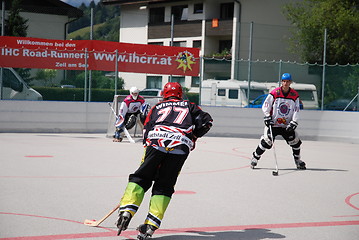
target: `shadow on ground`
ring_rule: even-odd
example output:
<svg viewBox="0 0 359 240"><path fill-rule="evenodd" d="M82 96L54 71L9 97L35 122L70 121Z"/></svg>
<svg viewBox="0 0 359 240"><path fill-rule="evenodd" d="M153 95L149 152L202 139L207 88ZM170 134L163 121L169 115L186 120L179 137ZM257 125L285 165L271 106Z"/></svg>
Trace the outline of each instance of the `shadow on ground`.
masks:
<svg viewBox="0 0 359 240"><path fill-rule="evenodd" d="M177 235L179 234L168 236L156 237L156 235L153 236L153 239L157 239L164 240L168 239L175 240L199 240L203 239L220 240L237 240L242 239L251 240L274 239L281 239L287 237L283 235L278 233L271 232L273 231L266 229L245 229L247 230L239 231L214 232L206 232L188 231L184 232L189 234L187 235ZM168 232L170 235L170 230ZM197 235L190 235L195 234Z"/></svg>

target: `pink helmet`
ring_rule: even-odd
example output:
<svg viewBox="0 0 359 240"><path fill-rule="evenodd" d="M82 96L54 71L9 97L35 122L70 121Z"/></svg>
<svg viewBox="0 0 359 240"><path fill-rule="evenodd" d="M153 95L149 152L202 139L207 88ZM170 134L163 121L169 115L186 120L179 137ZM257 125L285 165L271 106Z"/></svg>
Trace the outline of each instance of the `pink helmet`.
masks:
<svg viewBox="0 0 359 240"><path fill-rule="evenodd" d="M162 92L163 94L163 99L168 99L168 98L173 96L174 97L178 97L176 98L182 99L182 95L183 93L181 85L177 82L167 82L164 87Z"/></svg>

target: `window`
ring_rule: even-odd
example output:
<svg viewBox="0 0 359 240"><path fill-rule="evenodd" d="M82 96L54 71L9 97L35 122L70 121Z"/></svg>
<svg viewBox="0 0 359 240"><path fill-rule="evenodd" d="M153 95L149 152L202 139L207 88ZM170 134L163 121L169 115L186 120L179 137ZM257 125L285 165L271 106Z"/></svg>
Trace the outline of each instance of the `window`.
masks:
<svg viewBox="0 0 359 240"><path fill-rule="evenodd" d="M176 82L180 83L182 87L185 87L185 77L176 77L172 76L172 78L171 82Z"/></svg>
<svg viewBox="0 0 359 240"><path fill-rule="evenodd" d="M218 96L226 96L226 89L218 89Z"/></svg>
<svg viewBox="0 0 359 240"><path fill-rule="evenodd" d="M260 95L262 96L258 97L254 100L253 101L253 105L260 105L261 106L267 95Z"/></svg>
<svg viewBox="0 0 359 240"><path fill-rule="evenodd" d="M4 70L3 68L3 87L5 87L13 89L13 90L18 92L22 92L23 88L23 83L20 82L17 78L10 70L5 68Z"/></svg>
<svg viewBox="0 0 359 240"><path fill-rule="evenodd" d="M219 53L221 53L226 50L226 51L230 52L232 47L232 40L220 40L219 43Z"/></svg>
<svg viewBox="0 0 359 240"><path fill-rule="evenodd" d="M173 41L173 46L180 47L186 47L186 41L175 41L174 43Z"/></svg>
<svg viewBox="0 0 359 240"><path fill-rule="evenodd" d="M159 89L155 89L151 90L149 89L145 89L141 91L140 90L139 95L144 96L161 96L161 90Z"/></svg>
<svg viewBox="0 0 359 240"><path fill-rule="evenodd" d="M165 9L164 7L159 7L161 8L150 8L149 13L149 23L151 24L164 23Z"/></svg>
<svg viewBox="0 0 359 240"><path fill-rule="evenodd" d="M146 83L146 88L149 89L161 89L162 87L162 76L147 76Z"/></svg>
<svg viewBox="0 0 359 240"><path fill-rule="evenodd" d="M220 11L221 11L220 14L220 18L224 20L233 19L234 13L234 3L232 2L230 3L225 3L221 4Z"/></svg>
<svg viewBox="0 0 359 240"><path fill-rule="evenodd" d="M186 5L182 5L178 6L173 6L172 9L171 13L174 15L174 21L184 21L188 19L188 6Z"/></svg>
<svg viewBox="0 0 359 240"><path fill-rule="evenodd" d="M156 45L163 46L163 42L149 42L148 45Z"/></svg>
<svg viewBox="0 0 359 240"><path fill-rule="evenodd" d="M198 4L194 4L194 8L193 13L195 14L199 14L203 13L203 3L196 3Z"/></svg>
<svg viewBox="0 0 359 240"><path fill-rule="evenodd" d="M309 90L310 91L306 90L296 90L298 93L300 97L300 100L307 101L314 101L314 98L313 91Z"/></svg>
<svg viewBox="0 0 359 240"><path fill-rule="evenodd" d="M229 99L238 99L238 91L239 93L238 89L229 89Z"/></svg>
<svg viewBox="0 0 359 240"><path fill-rule="evenodd" d="M193 43L193 48L201 48L201 40L194 40Z"/></svg>
<svg viewBox="0 0 359 240"><path fill-rule="evenodd" d="M250 98L249 100L251 101L260 96L261 95L265 94L264 90L259 90L251 89L250 91L250 95L249 99ZM248 93L248 89L244 89L245 90L245 94L247 97Z"/></svg>
<svg viewBox="0 0 359 240"><path fill-rule="evenodd" d="M191 87L199 87L200 79L200 77L192 77L191 83Z"/></svg>

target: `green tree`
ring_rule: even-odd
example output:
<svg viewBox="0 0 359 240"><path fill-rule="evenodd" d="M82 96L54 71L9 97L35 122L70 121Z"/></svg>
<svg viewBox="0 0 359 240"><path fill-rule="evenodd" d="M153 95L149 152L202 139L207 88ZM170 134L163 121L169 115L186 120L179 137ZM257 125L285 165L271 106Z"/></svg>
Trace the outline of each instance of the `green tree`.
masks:
<svg viewBox="0 0 359 240"><path fill-rule="evenodd" d="M326 62L329 64L354 64L359 63L359 4L358 0L304 0L299 2L287 4L284 8L284 12L287 18L294 26L293 37L291 40L291 48L293 52L301 56L302 60L310 63L323 62L323 49L324 29L327 29L327 43Z"/></svg>
<svg viewBox="0 0 359 240"><path fill-rule="evenodd" d="M114 77L107 77L105 71L92 71L92 77L91 88L106 89L113 89L115 88L115 84ZM85 72L83 71L76 71L72 76L68 76L68 79L66 80L61 81L61 84L65 84L74 85L79 88L84 88L85 82ZM118 78L117 87L118 90L123 89L124 81L122 78Z"/></svg>
<svg viewBox="0 0 359 240"><path fill-rule="evenodd" d="M9 13L8 17L5 21L5 35L8 36L26 37L27 36L27 32L28 24L27 26L28 19L25 19L20 16L20 12L21 10L20 5L22 1L23 0L13 0L12 3Z"/></svg>
<svg viewBox="0 0 359 240"><path fill-rule="evenodd" d="M36 74L35 79L44 81L45 86L49 86L53 87L54 85L52 81L56 76L57 72L57 70L53 69L40 69Z"/></svg>
<svg viewBox="0 0 359 240"><path fill-rule="evenodd" d="M94 25L103 23L112 25L113 23L114 22L110 23L108 22L112 20L119 15L119 6L105 6L100 2L96 4L93 0L88 7L83 3L79 6L79 10L80 8L84 13L83 17L73 22L69 25L69 33L73 32L80 29L87 27L90 27L91 19L90 20L91 11L91 7L95 8L94 9ZM83 36L81 37L75 37L72 39L74 39L80 40L89 39ZM100 40L95 37L94 40ZM107 41L111 41L113 40L109 40L106 38ZM117 28L117 32L118 30L117 26L113 26ZM119 18L117 18L117 21L119 21ZM103 40L105 39L100 39Z"/></svg>
<svg viewBox="0 0 359 240"><path fill-rule="evenodd" d="M119 35L120 21L120 17L115 17L106 22L95 30L94 33L95 39L98 40L111 41L118 42L119 40Z"/></svg>
<svg viewBox="0 0 359 240"><path fill-rule="evenodd" d="M4 32L6 36L10 36L25 37L27 36L27 32L28 26L27 24L28 20L21 17L20 14L21 10L20 5L22 1L23 0L14 0L12 3L7 19L5 19L5 27ZM26 83L30 83L32 79L30 76L30 69L24 68L19 68L15 69L19 75L23 78Z"/></svg>

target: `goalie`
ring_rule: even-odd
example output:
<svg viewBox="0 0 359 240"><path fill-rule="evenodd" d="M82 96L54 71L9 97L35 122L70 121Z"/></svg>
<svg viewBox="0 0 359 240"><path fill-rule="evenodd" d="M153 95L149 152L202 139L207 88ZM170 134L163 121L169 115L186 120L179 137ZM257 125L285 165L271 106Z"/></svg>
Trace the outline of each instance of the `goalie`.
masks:
<svg viewBox="0 0 359 240"><path fill-rule="evenodd" d="M136 87L131 87L130 91L130 95L125 98L121 104L119 110L119 115L115 124L116 129L113 138L113 142L121 142L123 138L122 137L123 128L129 129L133 128L136 123L138 117L140 117L141 122L143 124L149 109L149 105L148 104L143 97L139 95L139 89Z"/></svg>

